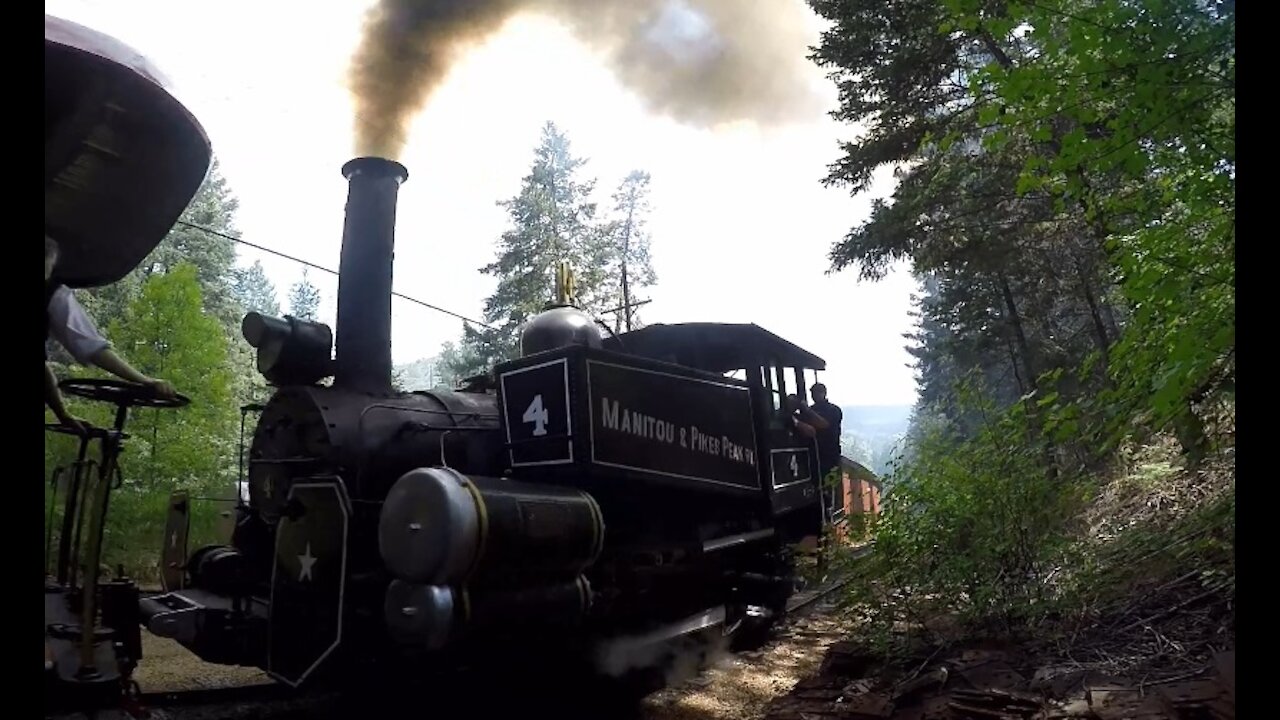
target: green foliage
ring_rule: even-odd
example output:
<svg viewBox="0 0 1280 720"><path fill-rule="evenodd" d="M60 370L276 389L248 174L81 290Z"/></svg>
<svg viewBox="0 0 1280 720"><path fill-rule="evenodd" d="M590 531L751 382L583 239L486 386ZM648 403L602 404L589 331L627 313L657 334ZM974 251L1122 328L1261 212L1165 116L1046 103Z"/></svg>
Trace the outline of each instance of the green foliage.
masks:
<svg viewBox="0 0 1280 720"><path fill-rule="evenodd" d="M831 168L827 183L865 191L876 169L893 165L899 182L890 200L874 202L871 215L831 249L833 270L856 266L863 277L881 278L893 262L907 260L924 285L913 347L921 388L920 404L876 534L877 551L866 590L883 589L877 609L892 620L916 620L934 610L1008 622L1036 614L1061 590L1048 584L1054 569L1084 549L1068 541L1077 503L1121 446L1172 431L1193 464L1214 448L1204 420L1212 408L1234 414L1234 30L1234 3L1058 0L1034 4L944 0L810 0L811 7L833 23L812 55L840 88L839 119L862 127Z"/></svg>
<svg viewBox="0 0 1280 720"><path fill-rule="evenodd" d="M445 342L437 356L425 358L397 367L402 389L410 391L417 390L454 389L464 380L486 370L477 357L469 352L468 348L451 342Z"/></svg>
<svg viewBox="0 0 1280 720"><path fill-rule="evenodd" d="M103 543L103 566L114 570L118 565L123 566L127 574L147 587L158 587L160 579L159 562L168 510L169 494L140 486L126 486L112 491ZM223 515L232 508L232 503L198 499L192 502L188 538L188 549L194 549L203 545L229 542L229 520ZM53 532L51 554L55 556L63 514L65 486L54 499L51 486L46 485L45 507L53 511L46 514L46 520L52 519ZM200 490L214 497L234 497L234 491L223 487L203 488L195 483L189 488ZM74 453L73 441L63 436L52 440L59 454ZM57 501L50 507L51 498Z"/></svg>
<svg viewBox="0 0 1280 720"><path fill-rule="evenodd" d="M189 477L226 483L234 479L227 472L234 464L234 447L228 442L234 435L236 413L232 405L233 380L227 361L227 345L223 329L216 319L204 314L195 265L183 262L164 275L154 275L145 282L139 296L123 316L108 327L108 333L120 347L127 348L131 363L145 374L167 378L193 400L189 407L179 410L140 410L131 423L131 433L138 437L136 456L147 460L136 470L150 482L173 486Z"/></svg>
<svg viewBox="0 0 1280 720"><path fill-rule="evenodd" d="M1159 517L1129 520L1124 529L1104 542L1095 541L1084 546L1073 572L1067 575L1063 590L1073 606L1091 608L1097 613L1121 605L1159 585L1168 584L1168 579L1193 577L1200 587L1235 592L1235 495L1233 486L1224 491L1205 497L1188 512L1171 518ZM1179 474L1177 479L1185 482L1186 478Z"/></svg>
<svg viewBox="0 0 1280 720"><path fill-rule="evenodd" d="M896 622L918 622L951 613L967 621L998 621L1005 630L1019 625L1045 609L1054 592L1050 578L1067 556L1069 523L1082 498L1076 484L1052 476L1045 468L1042 443L1018 441L1034 435L1025 405L1017 404L1003 410L977 390L967 386L961 395L982 420L971 436L957 436L951 426L935 426L917 440L911 456L900 461L891 476L891 489L882 500L882 515L875 527L876 553L863 567L874 582L855 583L859 600L869 602L877 616L879 630L887 630Z"/></svg>
<svg viewBox="0 0 1280 720"><path fill-rule="evenodd" d="M253 309L279 312L274 289L261 270L260 263L240 271L234 267L235 251L233 243L225 237L179 223L139 266L118 283L78 293L78 297L88 313L104 328L113 319L121 317L139 294L143 283L154 274L162 274L183 261L195 265L205 311L219 320L227 339L232 371L235 378L235 401L239 404L260 401L267 391L266 383L256 371L253 351L241 337L240 322L245 312ZM229 235L235 235L233 216L238 203L220 173L216 158L210 173L181 218L183 222ZM56 350L55 355L69 363L70 358ZM128 360L129 352L126 347L123 354Z"/></svg>
<svg viewBox="0 0 1280 720"><path fill-rule="evenodd" d="M177 410L134 410L126 430L131 434L121 461L125 485L112 493L104 560L111 567L120 562L135 577L154 582L169 493L181 487L204 496L233 498L238 436L237 403L262 400L268 388L255 369L252 351L240 336L239 321L247 309L276 312L274 290L258 265L237 272L234 247L228 239L178 223L145 261L118 284L77 293L82 305L115 346L119 354L145 374L165 378L193 400L191 407ZM208 178L182 216L183 221L233 235L236 203L215 162ZM192 544L212 542L225 505L208 502L193 503ZM75 458L76 442L64 436L48 434L45 445L45 477ZM111 425L111 409L69 398L72 412L98 425ZM70 359L60 352L53 353L55 372L61 377L103 374L70 368Z"/></svg>
<svg viewBox="0 0 1280 720"><path fill-rule="evenodd" d="M245 341L240 330L240 319L246 313L254 311L273 316L280 316L280 307L273 284L266 276L260 261L255 261L250 267L233 270L233 291L238 304L235 321L225 327L228 338L229 359L235 378L235 402L237 406L253 403L261 403L270 393L270 386L256 370L256 353Z"/></svg>
<svg viewBox="0 0 1280 720"><path fill-rule="evenodd" d="M999 98L1001 113L1014 124L1036 128L1046 141L1024 164L1022 175L1056 188L1064 199L1077 203L1105 239L1105 251L1132 314L1111 356L1110 441L1120 440L1137 417L1152 429L1176 428L1193 458L1203 455L1205 441L1189 406L1211 397L1234 372L1234 87L1234 3L1204 3L1186 0L1160 4L1133 2L1060 2L960 11L978 20L992 42L1014 45L1013 27L1029 27L1034 56L1026 51L978 70L978 83L990 87Z"/></svg>
<svg viewBox="0 0 1280 720"><path fill-rule="evenodd" d="M225 333L217 318L204 312L197 271L193 264L180 263L164 274L151 274L123 315L108 325L107 334L135 367L147 375L166 377L193 402L183 409L133 409L126 430L131 436L120 461L124 483L112 496L108 530L104 547L104 562L112 567L121 562L132 572L151 577L164 525L167 498L173 490L183 488L205 495L233 497L236 413L231 401L234 381L228 361ZM73 461L77 442L57 435L46 440L46 472ZM114 409L102 404L68 399L72 412L100 426L111 426ZM215 508L194 518L194 531L209 535L217 513Z"/></svg>
<svg viewBox="0 0 1280 720"><path fill-rule="evenodd" d="M470 345L445 342L435 360L435 373L431 387L437 388L452 389L464 380L489 370L479 353Z"/></svg>
<svg viewBox="0 0 1280 720"><path fill-rule="evenodd" d="M959 421L954 389L956 369L978 366L1006 404L1040 388L1042 374L1068 370L1055 381L1056 401L1036 406L1042 412L1075 413L1053 431L1061 441L1112 447L1133 433L1176 429L1193 460L1208 448L1195 408L1234 385L1234 5L1228 4L1064 1L1030 5L914 0L882 8L865 0L812 0L813 8L836 23L813 56L841 87L841 118L867 128L832 168L828 182L863 190L876 167L907 162L891 202L875 203L871 217L832 249L833 268L858 265L864 277L880 277L891 262L908 258L927 285L916 349L924 402Z"/></svg>

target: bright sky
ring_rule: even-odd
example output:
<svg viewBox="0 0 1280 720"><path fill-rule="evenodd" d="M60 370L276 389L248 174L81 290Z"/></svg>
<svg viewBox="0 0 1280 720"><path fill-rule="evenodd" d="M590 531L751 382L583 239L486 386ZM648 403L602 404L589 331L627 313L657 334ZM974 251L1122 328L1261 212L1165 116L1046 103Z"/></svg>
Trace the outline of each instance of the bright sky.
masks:
<svg viewBox="0 0 1280 720"><path fill-rule="evenodd" d="M493 257L493 242L506 226L506 215L494 202L516 194L545 121L554 121L567 132L576 155L588 157L587 172L599 178L601 209L618 181L634 167L652 174L652 256L659 283L642 294L654 301L641 310L645 322L754 322L825 358L832 400L842 405L911 404L917 393L902 335L912 329L909 297L917 285L904 270L876 283L859 282L853 271L827 276L829 247L869 212L871 199L891 191L888 174L864 197L819 184L852 129L817 113L810 123L776 130L737 129L709 132L650 115L601 63L554 20L531 15L514 18L500 33L465 56L417 119L401 159L411 174L399 197L395 290L477 319L495 281L477 271ZM46 0L46 12L110 34L150 57L173 82L177 93L202 122L240 206L236 225L246 240L337 269L346 187L338 169L353 155L352 106L343 77L370 0L322 2L295 0ZM462 324L455 318L397 299L393 303L393 357L398 364L434 354L445 340L457 340ZM282 299L302 274L298 264L239 246L241 264L261 260ZM323 293L322 320L333 323L337 278L313 271L308 275ZM810 79L834 108L835 90L815 66Z"/></svg>

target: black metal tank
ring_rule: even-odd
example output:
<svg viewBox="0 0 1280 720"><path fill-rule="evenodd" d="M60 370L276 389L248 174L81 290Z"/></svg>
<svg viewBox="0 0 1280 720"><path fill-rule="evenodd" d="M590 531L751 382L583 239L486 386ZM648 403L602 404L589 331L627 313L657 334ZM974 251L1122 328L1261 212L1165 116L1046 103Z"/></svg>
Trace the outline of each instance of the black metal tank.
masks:
<svg viewBox="0 0 1280 720"><path fill-rule="evenodd" d="M334 387L287 387L277 392L262 413L250 448L249 491L251 507L268 523L274 523L282 511L293 481L318 474L340 474L353 499L381 500L399 475L418 467L431 466L460 467L479 474L501 474L502 445L495 398L489 395L441 391L375 396Z"/></svg>

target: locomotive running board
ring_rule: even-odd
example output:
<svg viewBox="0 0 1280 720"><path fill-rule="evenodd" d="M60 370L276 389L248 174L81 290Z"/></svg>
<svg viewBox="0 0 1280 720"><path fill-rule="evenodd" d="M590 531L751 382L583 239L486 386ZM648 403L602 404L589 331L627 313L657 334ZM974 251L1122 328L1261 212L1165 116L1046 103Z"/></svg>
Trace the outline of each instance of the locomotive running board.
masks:
<svg viewBox="0 0 1280 720"><path fill-rule="evenodd" d="M767 528L762 530L723 537L705 541L703 545L703 553L710 553L722 550L771 537L775 534L774 528Z"/></svg>

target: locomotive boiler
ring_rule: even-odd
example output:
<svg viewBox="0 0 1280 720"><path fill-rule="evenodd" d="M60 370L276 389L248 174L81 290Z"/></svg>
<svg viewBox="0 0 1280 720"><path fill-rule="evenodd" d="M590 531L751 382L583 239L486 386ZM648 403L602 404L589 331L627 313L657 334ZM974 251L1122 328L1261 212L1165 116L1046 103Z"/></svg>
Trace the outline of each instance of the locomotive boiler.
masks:
<svg viewBox="0 0 1280 720"><path fill-rule="evenodd" d="M719 625L726 634L757 632L781 616L796 579L791 544L821 531L815 448L780 421L788 394L803 393L806 371L824 369L822 360L753 325L658 325L606 339L566 295L523 328L520 358L504 363L464 391L397 392L391 384L391 297L396 205L407 169L389 160L365 156L343 166L348 188L335 332L316 322L251 314L243 322L244 337L256 348L259 371L277 388L259 415L248 455L248 501L239 508L230 544L185 552L184 502L175 503L164 550L166 593L141 600L142 622L155 634L175 639L209 662L256 666L294 687L340 668L390 657L447 662L551 645L597 659Z"/></svg>

